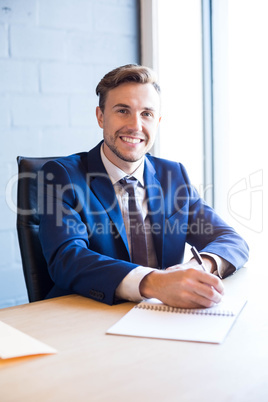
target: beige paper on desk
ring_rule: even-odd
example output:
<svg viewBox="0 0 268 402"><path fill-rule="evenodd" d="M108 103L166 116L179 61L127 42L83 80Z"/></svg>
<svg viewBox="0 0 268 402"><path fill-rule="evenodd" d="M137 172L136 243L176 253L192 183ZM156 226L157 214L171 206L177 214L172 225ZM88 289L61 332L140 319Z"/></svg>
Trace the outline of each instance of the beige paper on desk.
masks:
<svg viewBox="0 0 268 402"><path fill-rule="evenodd" d="M58 353L55 349L35 339L12 327L0 321L0 358L5 359L24 356L30 355L45 354L49 354Z"/></svg>

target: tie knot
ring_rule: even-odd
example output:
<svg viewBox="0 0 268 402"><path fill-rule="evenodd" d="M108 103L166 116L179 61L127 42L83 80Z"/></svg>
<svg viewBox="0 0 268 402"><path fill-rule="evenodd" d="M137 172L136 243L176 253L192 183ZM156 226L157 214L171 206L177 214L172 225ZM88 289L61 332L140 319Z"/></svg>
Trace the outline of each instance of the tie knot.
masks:
<svg viewBox="0 0 268 402"><path fill-rule="evenodd" d="M128 194L131 196L133 196L138 183L138 180L136 178L132 177L125 177L119 181L120 183Z"/></svg>

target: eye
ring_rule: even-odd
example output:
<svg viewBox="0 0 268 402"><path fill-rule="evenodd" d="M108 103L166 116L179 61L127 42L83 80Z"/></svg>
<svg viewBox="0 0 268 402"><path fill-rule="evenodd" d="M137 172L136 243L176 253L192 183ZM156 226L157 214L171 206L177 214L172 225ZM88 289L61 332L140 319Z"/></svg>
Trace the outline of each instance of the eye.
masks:
<svg viewBox="0 0 268 402"><path fill-rule="evenodd" d="M142 114L143 116L148 117L153 117L153 113L149 111L144 111Z"/></svg>
<svg viewBox="0 0 268 402"><path fill-rule="evenodd" d="M118 109L117 112L121 114L127 114L128 112L128 110L126 109Z"/></svg>

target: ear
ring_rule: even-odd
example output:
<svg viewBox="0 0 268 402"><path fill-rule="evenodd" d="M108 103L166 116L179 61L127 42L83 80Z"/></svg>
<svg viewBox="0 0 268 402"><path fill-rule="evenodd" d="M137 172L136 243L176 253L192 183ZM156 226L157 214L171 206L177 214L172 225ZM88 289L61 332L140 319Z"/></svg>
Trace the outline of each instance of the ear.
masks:
<svg viewBox="0 0 268 402"><path fill-rule="evenodd" d="M103 129L103 113L98 105L96 108L96 115L98 123L101 129L102 127Z"/></svg>
<svg viewBox="0 0 268 402"><path fill-rule="evenodd" d="M162 117L162 116L161 115L158 119L157 126L158 128L161 121Z"/></svg>

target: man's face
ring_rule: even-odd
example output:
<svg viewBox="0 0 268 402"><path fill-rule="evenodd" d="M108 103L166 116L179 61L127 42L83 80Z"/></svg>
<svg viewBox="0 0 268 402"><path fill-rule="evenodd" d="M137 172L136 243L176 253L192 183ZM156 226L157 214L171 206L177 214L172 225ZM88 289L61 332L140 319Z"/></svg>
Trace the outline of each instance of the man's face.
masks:
<svg viewBox="0 0 268 402"><path fill-rule="evenodd" d="M152 84L124 83L108 92L105 104L104 112L97 106L96 113L99 125L103 129L104 143L104 152L106 156L110 161L123 170L130 173L136 169L145 153L152 147L160 120L160 98Z"/></svg>

